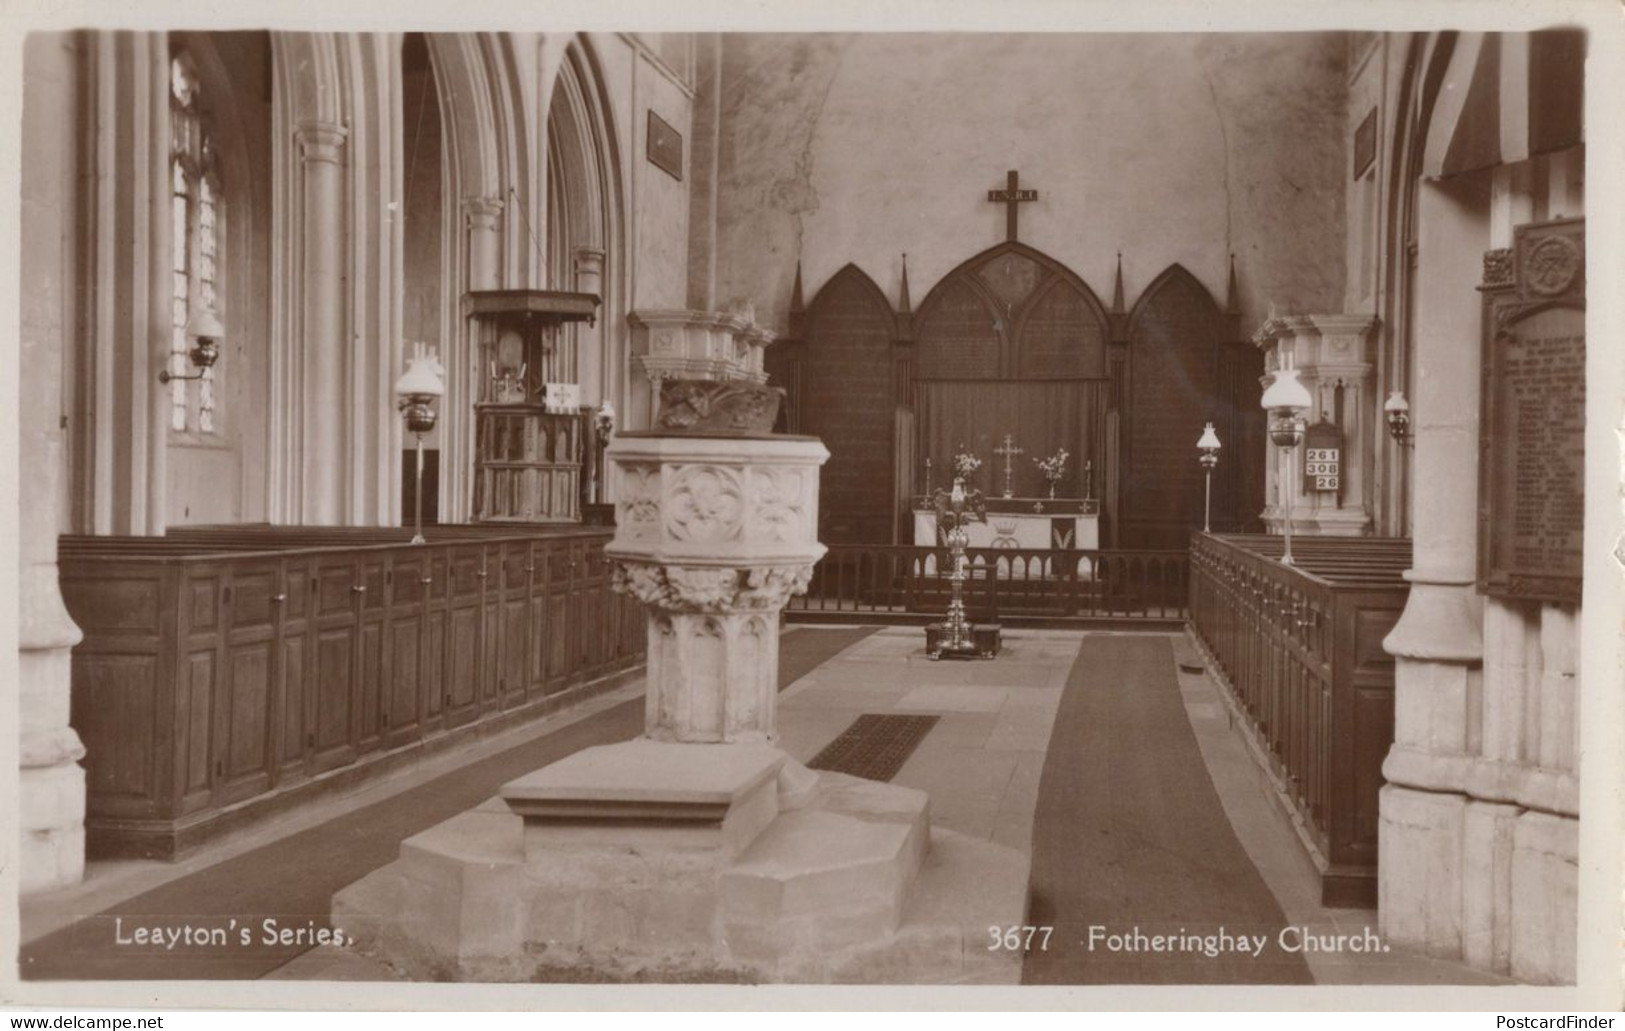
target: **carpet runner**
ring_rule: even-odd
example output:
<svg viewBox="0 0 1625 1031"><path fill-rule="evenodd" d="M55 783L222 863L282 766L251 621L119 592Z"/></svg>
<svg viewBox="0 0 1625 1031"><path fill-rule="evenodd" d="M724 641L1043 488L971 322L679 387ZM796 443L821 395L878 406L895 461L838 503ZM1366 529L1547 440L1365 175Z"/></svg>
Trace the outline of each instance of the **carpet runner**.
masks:
<svg viewBox="0 0 1625 1031"><path fill-rule="evenodd" d="M1028 951L1022 977L1027 984L1312 984L1305 960L1280 948L1277 937L1288 921L1232 830L1206 768L1181 700L1171 641L1164 636L1098 635L1086 636L1072 669L1054 724L1040 784L1032 841L1031 924L1053 926L1046 950Z"/></svg>

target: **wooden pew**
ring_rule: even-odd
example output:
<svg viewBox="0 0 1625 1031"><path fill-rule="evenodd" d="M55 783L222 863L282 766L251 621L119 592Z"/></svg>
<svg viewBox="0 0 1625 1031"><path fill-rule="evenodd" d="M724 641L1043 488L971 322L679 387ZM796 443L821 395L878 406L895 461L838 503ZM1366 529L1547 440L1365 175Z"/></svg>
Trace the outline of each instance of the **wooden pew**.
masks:
<svg viewBox="0 0 1625 1031"><path fill-rule="evenodd" d="M1381 766L1393 739L1394 663L1381 647L1404 607L1409 588L1402 575L1412 562L1409 539L1293 537L1294 567L1280 563L1284 542L1279 536L1195 534L1191 552L1191 625L1279 792L1296 814L1299 834L1321 874L1324 906L1375 905L1379 790L1383 782Z"/></svg>

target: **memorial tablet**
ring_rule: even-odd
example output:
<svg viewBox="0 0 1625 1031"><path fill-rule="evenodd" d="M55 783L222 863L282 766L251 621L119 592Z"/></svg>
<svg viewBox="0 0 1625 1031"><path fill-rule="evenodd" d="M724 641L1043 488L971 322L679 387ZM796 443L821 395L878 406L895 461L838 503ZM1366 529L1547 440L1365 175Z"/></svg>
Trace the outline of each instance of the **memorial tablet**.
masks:
<svg viewBox="0 0 1625 1031"><path fill-rule="evenodd" d="M1486 254L1483 380L1483 417L1481 421L1479 587L1486 595L1578 603L1583 566L1585 383L1584 237L1581 219L1519 227L1512 251Z"/></svg>

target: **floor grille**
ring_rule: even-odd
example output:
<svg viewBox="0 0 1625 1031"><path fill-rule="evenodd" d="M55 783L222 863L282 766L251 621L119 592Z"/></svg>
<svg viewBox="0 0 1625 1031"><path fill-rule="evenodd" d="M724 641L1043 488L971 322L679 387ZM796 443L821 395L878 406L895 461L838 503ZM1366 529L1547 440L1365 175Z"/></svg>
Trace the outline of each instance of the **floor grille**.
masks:
<svg viewBox="0 0 1625 1031"><path fill-rule="evenodd" d="M890 781L939 719L939 715L863 714L807 764L812 769L843 773L878 781Z"/></svg>

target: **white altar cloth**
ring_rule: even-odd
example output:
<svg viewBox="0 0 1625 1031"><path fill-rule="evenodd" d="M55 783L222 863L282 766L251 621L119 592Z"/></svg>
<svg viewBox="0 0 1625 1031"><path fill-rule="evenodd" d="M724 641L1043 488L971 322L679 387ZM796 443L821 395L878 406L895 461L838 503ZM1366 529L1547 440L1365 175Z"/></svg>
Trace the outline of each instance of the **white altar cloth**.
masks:
<svg viewBox="0 0 1625 1031"><path fill-rule="evenodd" d="M1003 498L989 500L986 522L972 520L967 523L968 548L997 548L1027 550L1069 549L1094 550L1099 548L1099 515L1082 513L1078 500ZM940 538L934 509L916 507L914 511L914 544L926 546L945 546L946 542ZM1050 559L996 561L997 575L1006 579L1051 574ZM1079 560L1078 573L1086 578L1092 576L1092 560L1083 557ZM928 575L935 572L935 559L927 557L925 571ZM973 558L973 566L985 565L985 560Z"/></svg>

